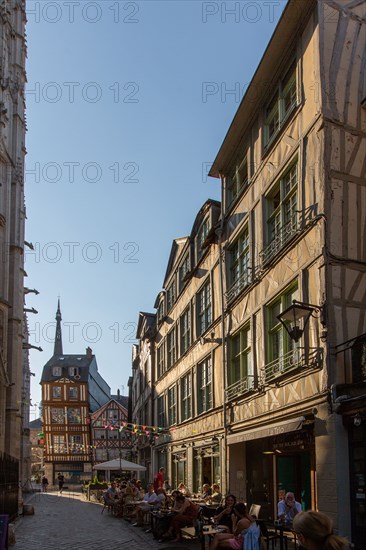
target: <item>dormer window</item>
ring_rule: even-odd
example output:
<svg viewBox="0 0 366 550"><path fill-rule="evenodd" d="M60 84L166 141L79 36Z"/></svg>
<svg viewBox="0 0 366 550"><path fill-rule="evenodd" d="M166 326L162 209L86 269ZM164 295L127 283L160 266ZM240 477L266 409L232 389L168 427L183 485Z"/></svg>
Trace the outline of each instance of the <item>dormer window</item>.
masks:
<svg viewBox="0 0 366 550"><path fill-rule="evenodd" d="M179 292L182 289L186 281L186 277L190 271L191 267L190 262L190 258L189 253L188 251L184 258L182 263L179 268Z"/></svg>
<svg viewBox="0 0 366 550"><path fill-rule="evenodd" d="M74 376L79 376L79 368L77 367L69 367L69 376L76 377Z"/></svg>
<svg viewBox="0 0 366 550"><path fill-rule="evenodd" d="M208 216L207 216L199 227L196 238L196 263L198 263L204 252L204 247L203 247L207 237L209 231L210 225L210 221Z"/></svg>
<svg viewBox="0 0 366 550"><path fill-rule="evenodd" d="M159 304L157 312L157 317L158 323L162 321L165 315L164 310L164 304L165 306L164 300L161 300L161 301Z"/></svg>
<svg viewBox="0 0 366 550"><path fill-rule="evenodd" d="M169 311L173 306L176 300L177 295L176 288L176 283L175 278L169 287L168 286L167 293L167 311Z"/></svg>
<svg viewBox="0 0 366 550"><path fill-rule="evenodd" d="M58 377L62 375L62 367L57 366L52 368L52 373L54 377Z"/></svg>

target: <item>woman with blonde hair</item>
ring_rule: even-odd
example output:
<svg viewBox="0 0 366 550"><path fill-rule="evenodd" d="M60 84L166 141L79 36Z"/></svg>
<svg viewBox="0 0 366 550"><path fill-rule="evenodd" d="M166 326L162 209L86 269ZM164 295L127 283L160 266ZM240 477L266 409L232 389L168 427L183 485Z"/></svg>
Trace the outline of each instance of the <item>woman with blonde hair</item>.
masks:
<svg viewBox="0 0 366 550"><path fill-rule="evenodd" d="M333 534L332 521L328 516L320 512L309 511L298 513L293 520L293 530L296 534L301 545L307 550L343 550L348 547L348 541L344 538Z"/></svg>

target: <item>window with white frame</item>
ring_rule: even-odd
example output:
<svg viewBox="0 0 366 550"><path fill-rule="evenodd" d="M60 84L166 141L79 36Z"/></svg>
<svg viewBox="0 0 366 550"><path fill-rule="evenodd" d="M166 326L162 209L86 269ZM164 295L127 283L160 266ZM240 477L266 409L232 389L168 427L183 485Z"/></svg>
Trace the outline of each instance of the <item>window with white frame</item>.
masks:
<svg viewBox="0 0 366 550"><path fill-rule="evenodd" d="M283 125L287 117L297 103L297 89L296 66L296 60L294 59L279 81L276 89L266 109L265 117L264 140L264 146L266 147L273 139Z"/></svg>
<svg viewBox="0 0 366 550"><path fill-rule="evenodd" d="M66 451L65 435L52 435L52 443L53 453L65 453Z"/></svg>
<svg viewBox="0 0 366 550"><path fill-rule="evenodd" d="M236 167L235 172L231 177L226 177L226 188L227 206L229 206L242 192L248 185L249 181L248 161L248 157L246 154L244 158Z"/></svg>
<svg viewBox="0 0 366 550"><path fill-rule="evenodd" d="M266 245L262 253L263 261L266 262L279 252L284 245L296 234L300 227L300 219L297 207L298 203L298 165L296 161L274 185L266 196Z"/></svg>
<svg viewBox="0 0 366 550"><path fill-rule="evenodd" d="M229 259L229 288L227 292L227 297L229 301L234 298L245 288L250 284L251 280L250 251L249 229L247 225L241 234L230 247L228 251Z"/></svg>
<svg viewBox="0 0 366 550"><path fill-rule="evenodd" d="M62 374L62 367L58 366L54 366L53 368L52 366L52 373L54 377L61 376Z"/></svg>
<svg viewBox="0 0 366 550"><path fill-rule="evenodd" d="M65 412L63 408L59 407L52 407L50 413L51 411L51 423L54 424L65 424Z"/></svg>
<svg viewBox="0 0 366 550"><path fill-rule="evenodd" d="M81 422L81 412L80 408L73 408L69 407L67 410L67 415L68 423L71 424L80 424Z"/></svg>
<svg viewBox="0 0 366 550"><path fill-rule="evenodd" d="M158 426L164 428L162 427L166 427L165 403L165 396L163 395L159 397L158 396L157 405L157 414Z"/></svg>
<svg viewBox="0 0 366 550"><path fill-rule="evenodd" d="M78 387L76 386L70 386L68 389L69 399L72 400L77 400L78 398Z"/></svg>
<svg viewBox="0 0 366 550"><path fill-rule="evenodd" d="M176 284L175 278L172 283L170 285L167 290L167 311L169 311L173 306L176 300L177 297Z"/></svg>
<svg viewBox="0 0 366 550"><path fill-rule="evenodd" d="M206 359L197 365L197 410L198 414L208 411L212 408L212 364L211 357L207 357Z"/></svg>
<svg viewBox="0 0 366 550"><path fill-rule="evenodd" d="M209 231L210 225L210 221L208 215L203 221L200 226L197 232L196 239L196 263L199 261L202 256L204 252L204 248L203 246L207 237Z"/></svg>
<svg viewBox="0 0 366 550"><path fill-rule="evenodd" d="M176 360L176 331L175 327L173 327L167 336L167 368L170 369L174 364Z"/></svg>
<svg viewBox="0 0 366 550"><path fill-rule="evenodd" d="M164 343L162 343L157 349L157 377L158 379L162 376L165 371L164 358Z"/></svg>
<svg viewBox="0 0 366 550"><path fill-rule="evenodd" d="M190 308L187 308L184 312L180 318L180 355L182 355L186 352L189 347L191 343L191 315Z"/></svg>
<svg viewBox="0 0 366 550"><path fill-rule="evenodd" d="M191 396L191 374L189 373L181 379L180 391L181 413L181 422L191 418Z"/></svg>
<svg viewBox="0 0 366 550"><path fill-rule="evenodd" d="M81 452L82 442L82 436L80 435L69 435L69 451L72 453L76 453L74 454Z"/></svg>
<svg viewBox="0 0 366 550"><path fill-rule="evenodd" d="M53 399L60 399L61 397L61 387L59 386L53 386L52 389L52 395Z"/></svg>
<svg viewBox="0 0 366 550"><path fill-rule="evenodd" d="M229 371L228 375L229 385L228 392L233 394L242 393L251 389L254 383L254 374L252 362L251 347L251 335L250 324L248 324L240 330L234 335L229 338Z"/></svg>
<svg viewBox="0 0 366 550"><path fill-rule="evenodd" d="M196 299L196 306L197 328L197 337L204 333L212 322L212 313L211 290L211 285L209 279L197 294Z"/></svg>
<svg viewBox="0 0 366 550"><path fill-rule="evenodd" d="M169 426L175 425L177 420L176 411L176 387L175 385L168 389L168 420Z"/></svg>
<svg viewBox="0 0 366 550"><path fill-rule="evenodd" d="M108 419L111 420L117 420L118 418L118 411L115 409L109 409L107 413Z"/></svg>

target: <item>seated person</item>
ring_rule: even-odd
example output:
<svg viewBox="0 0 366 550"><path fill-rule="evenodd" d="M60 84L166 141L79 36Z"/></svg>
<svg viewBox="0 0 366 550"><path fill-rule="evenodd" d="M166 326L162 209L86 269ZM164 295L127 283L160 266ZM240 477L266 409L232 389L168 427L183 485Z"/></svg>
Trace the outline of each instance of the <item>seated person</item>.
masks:
<svg viewBox="0 0 366 550"><path fill-rule="evenodd" d="M191 492L189 490L185 485L185 484L181 482L178 486L177 490L182 494L186 496L186 497L190 497L191 496Z"/></svg>
<svg viewBox="0 0 366 550"><path fill-rule="evenodd" d="M133 503L138 499L136 498L134 494L133 489L130 485L130 482L127 482L127 484L125 488L124 487L124 492L122 496L123 510L123 514L122 514L127 520L131 520L134 514L135 510Z"/></svg>
<svg viewBox="0 0 366 550"><path fill-rule="evenodd" d="M142 484L140 480L137 480L134 485L133 489L135 497L143 499L145 494L145 492L142 486Z"/></svg>
<svg viewBox="0 0 366 550"><path fill-rule="evenodd" d="M210 498L211 505L212 504L220 505L220 504L222 500L222 495L220 491L220 487L218 484L214 483L212 486L212 494Z"/></svg>
<svg viewBox="0 0 366 550"><path fill-rule="evenodd" d="M207 501L208 500L211 498L212 492L210 485L207 483L206 483L202 486L201 497L202 499Z"/></svg>
<svg viewBox="0 0 366 550"><path fill-rule="evenodd" d="M175 490L169 495L165 495L165 505L169 508L173 508L175 504L175 500L177 496L183 494L179 492L181 491Z"/></svg>
<svg viewBox="0 0 366 550"><path fill-rule="evenodd" d="M311 511L304 512L298 513L294 519L293 527L298 536L298 540L304 549L321 550L327 549L340 550L344 550L350 546L346 538L338 536L333 533L333 528L332 521L328 516L321 512Z"/></svg>
<svg viewBox="0 0 366 550"><path fill-rule="evenodd" d="M230 548L234 550L242 550L244 540L242 532L252 526L253 520L247 513L246 507L244 503L236 503L233 509L234 514L232 522L233 528L233 533L220 533L216 534L210 546L209 550L216 550L219 548Z"/></svg>
<svg viewBox="0 0 366 550"><path fill-rule="evenodd" d="M233 533L233 527L234 507L236 503L236 498L234 495L230 494L225 497L223 506L219 506L216 510L214 517L214 522L221 528L225 529L226 532Z"/></svg>
<svg viewBox="0 0 366 550"><path fill-rule="evenodd" d="M116 488L116 484L115 482L111 482L111 484L105 494L105 500L106 504L110 506L115 504L116 500L118 497L118 492Z"/></svg>
<svg viewBox="0 0 366 550"><path fill-rule="evenodd" d="M148 484L148 491L145 495L143 500L144 502L137 506L135 514L137 517L137 521L132 525L137 526L143 526L143 514L153 509L153 505L157 504L157 494L155 493L153 484ZM160 505L162 499L160 497Z"/></svg>
<svg viewBox="0 0 366 550"><path fill-rule="evenodd" d="M283 520L287 522L292 522L294 518L301 510L301 504L295 500L294 492L287 492L284 499L278 502L278 519Z"/></svg>
<svg viewBox="0 0 366 550"><path fill-rule="evenodd" d="M158 510L164 506L166 498L164 489L160 487L156 491L156 498L154 502L150 502L151 507L152 505L152 510Z"/></svg>
<svg viewBox="0 0 366 550"><path fill-rule="evenodd" d="M164 535L163 533L163 539L172 538L170 537L175 536L174 540L171 542L177 542L181 540L181 536L180 529L186 526L193 526L194 522L198 515L200 508L183 495L179 494L175 498L175 503L172 509L173 515L169 529Z"/></svg>

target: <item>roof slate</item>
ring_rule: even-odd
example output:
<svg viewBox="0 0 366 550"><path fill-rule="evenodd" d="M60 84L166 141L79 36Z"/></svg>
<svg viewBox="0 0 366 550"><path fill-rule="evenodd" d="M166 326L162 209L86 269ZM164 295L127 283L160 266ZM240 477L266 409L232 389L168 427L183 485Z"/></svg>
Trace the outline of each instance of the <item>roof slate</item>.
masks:
<svg viewBox="0 0 366 550"><path fill-rule="evenodd" d="M90 357L80 354L76 354L72 355L54 355L44 366L41 379L41 383L43 382L54 381L61 378L69 378L68 367L78 367L80 370L80 377L79 381L84 382L88 382L89 367L94 358L94 354ZM52 368L56 366L62 367L62 371L61 375L56 377L53 375Z"/></svg>

